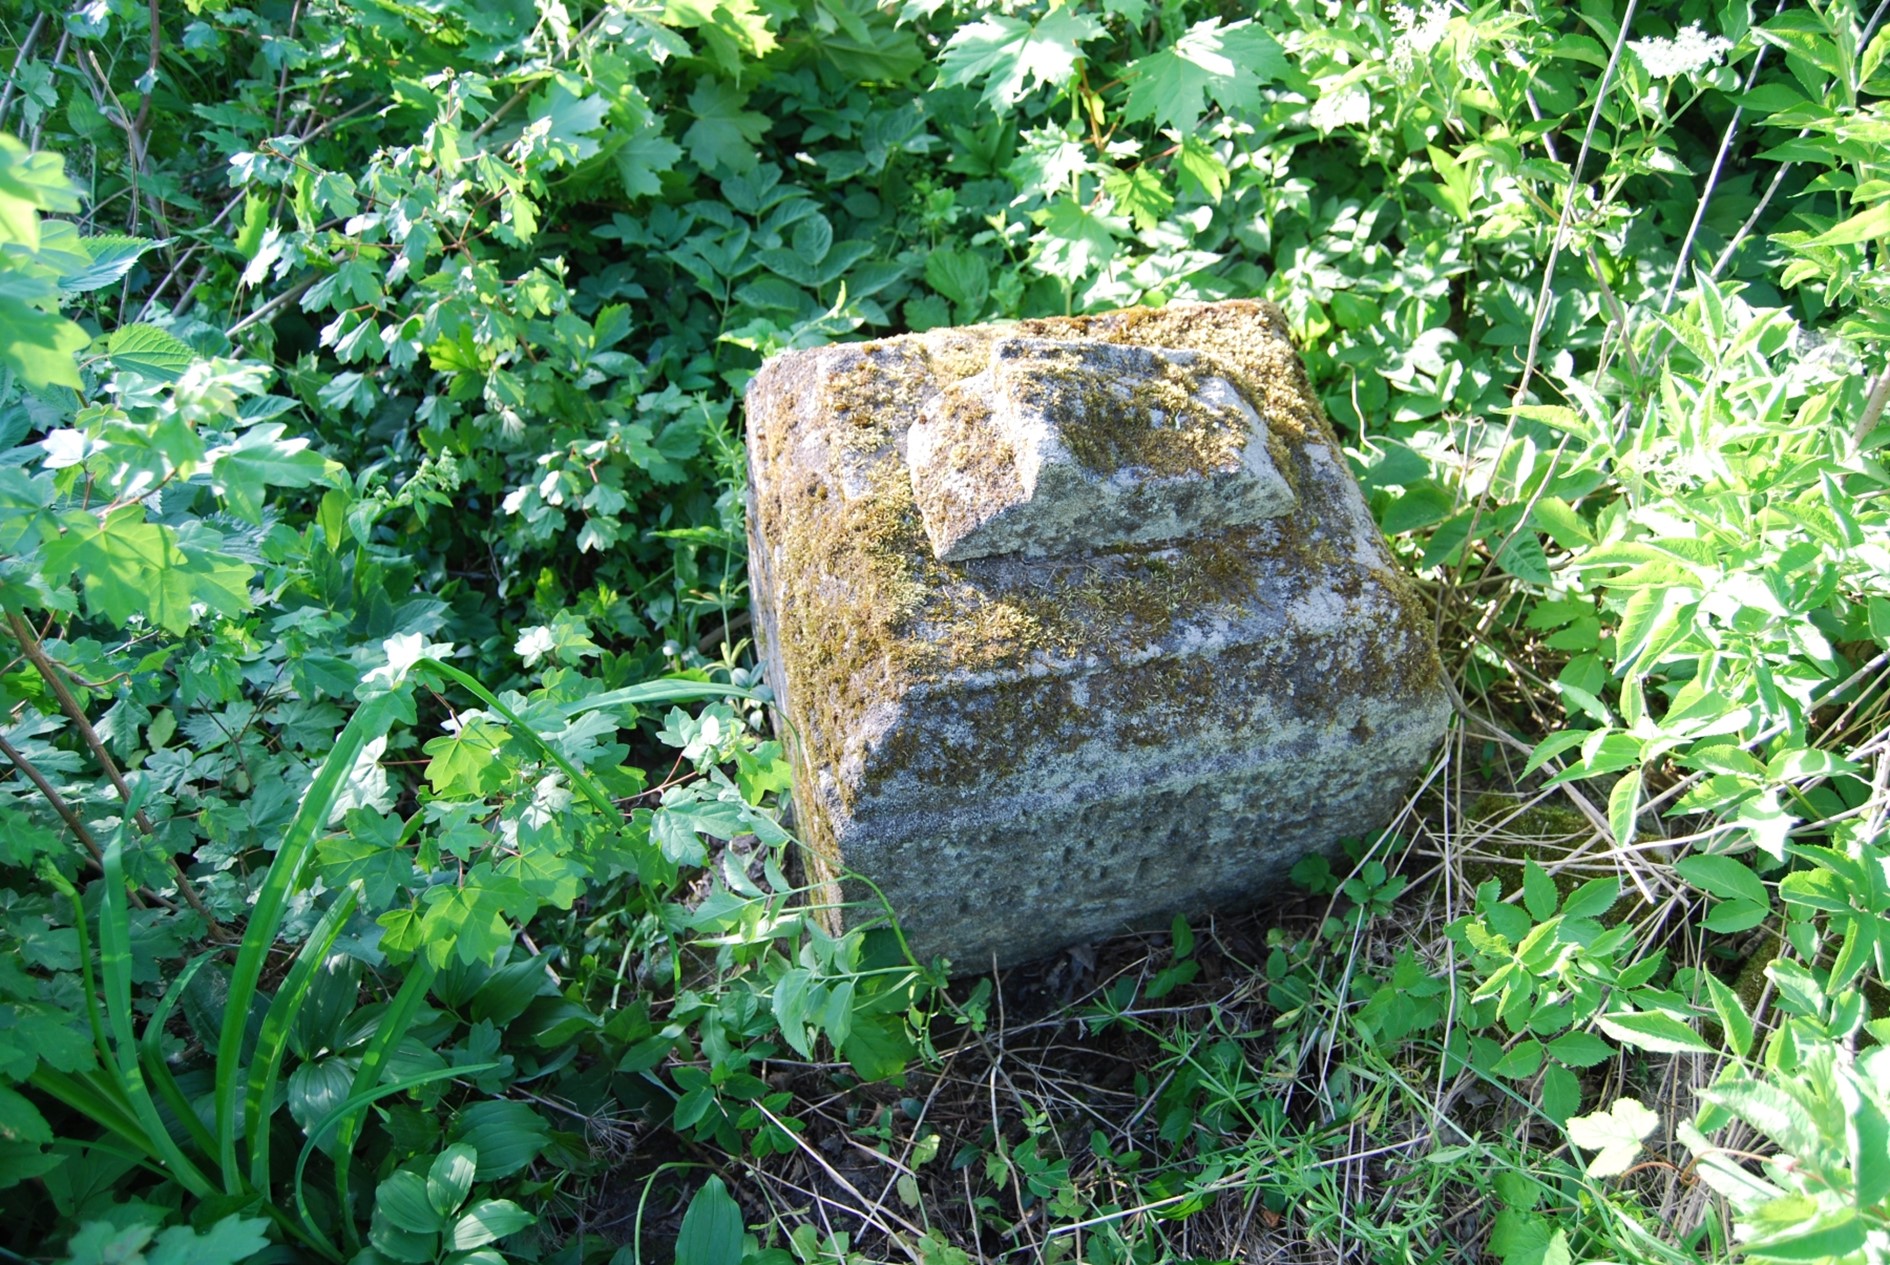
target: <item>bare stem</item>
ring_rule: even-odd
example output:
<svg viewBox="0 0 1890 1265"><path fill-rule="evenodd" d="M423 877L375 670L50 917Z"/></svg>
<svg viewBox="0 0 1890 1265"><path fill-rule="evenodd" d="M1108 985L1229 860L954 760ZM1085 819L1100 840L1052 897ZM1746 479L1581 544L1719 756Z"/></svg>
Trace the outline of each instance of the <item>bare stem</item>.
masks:
<svg viewBox="0 0 1890 1265"><path fill-rule="evenodd" d="M9 608L5 613L10 630L27 658L52 690L62 709L124 802L129 806L133 793L105 745L66 682L60 669L45 652L38 638L21 615ZM170 865L181 895L194 911L204 920L211 935L219 939L224 938L224 929L172 857ZM147 836L155 835L155 826L140 808L133 816L141 832Z"/></svg>

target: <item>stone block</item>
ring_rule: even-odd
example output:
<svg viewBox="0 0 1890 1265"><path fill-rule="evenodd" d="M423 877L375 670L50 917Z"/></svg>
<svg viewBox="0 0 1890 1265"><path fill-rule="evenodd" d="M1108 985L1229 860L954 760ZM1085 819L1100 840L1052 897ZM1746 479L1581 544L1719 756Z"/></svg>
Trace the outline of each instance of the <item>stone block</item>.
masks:
<svg viewBox="0 0 1890 1265"><path fill-rule="evenodd" d="M748 389L750 568L755 626L796 776L796 818L813 876L833 902L887 899L916 954L948 956L960 971L1012 963L1174 914L1262 899L1301 855L1383 827L1443 731L1449 710L1428 612L1390 556L1311 392L1279 312L1264 304L1229 302L951 330L781 354L765 364Z"/></svg>

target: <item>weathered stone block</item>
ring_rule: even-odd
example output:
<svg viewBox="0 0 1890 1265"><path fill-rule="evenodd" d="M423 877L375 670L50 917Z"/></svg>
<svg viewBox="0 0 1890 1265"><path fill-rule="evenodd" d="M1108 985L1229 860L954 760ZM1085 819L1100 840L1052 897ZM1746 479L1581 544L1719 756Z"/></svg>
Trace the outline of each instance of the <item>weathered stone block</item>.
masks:
<svg viewBox="0 0 1890 1265"><path fill-rule="evenodd" d="M755 623L796 774L797 819L817 880L852 901L883 891L915 951L971 970L1020 960L1160 917L1262 896L1300 855L1382 827L1443 730L1448 711L1429 615L1391 559L1314 399L1277 310L1244 301L955 330L784 354L766 363L748 390L751 576Z"/></svg>

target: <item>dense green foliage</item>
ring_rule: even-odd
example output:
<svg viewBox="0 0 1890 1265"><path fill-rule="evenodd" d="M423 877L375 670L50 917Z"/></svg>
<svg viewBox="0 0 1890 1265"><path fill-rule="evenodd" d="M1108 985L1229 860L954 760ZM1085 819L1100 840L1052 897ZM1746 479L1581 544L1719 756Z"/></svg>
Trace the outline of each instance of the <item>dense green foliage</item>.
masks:
<svg viewBox="0 0 1890 1265"><path fill-rule="evenodd" d="M1358 1260L1890 1260L1890 739L1884 702L1889 640L1890 36L1849 0L1755 13L1736 0L1633 6L1273 4L779 0L32 4L0 26L0 1203L0 1255L93 1262L640 1260L769 1265L896 1257L943 1265L1015 1251L1116 1264L1253 1252L1251 1234ZM1249 938L1176 930L1078 991L1056 1024L1133 1057L1119 1119L1089 1115L1058 1077L1004 1062L1006 1014L989 981L950 989L888 929L834 939L799 905L792 841L774 811L788 780L745 639L739 390L770 351L947 324L1242 295L1281 302L1384 528L1426 588L1463 706L1450 743L1393 834L1297 872L1317 908ZM951 1125L951 1065L989 1066L989 1113ZM827 1157L869 1154L876 1200Z"/></svg>

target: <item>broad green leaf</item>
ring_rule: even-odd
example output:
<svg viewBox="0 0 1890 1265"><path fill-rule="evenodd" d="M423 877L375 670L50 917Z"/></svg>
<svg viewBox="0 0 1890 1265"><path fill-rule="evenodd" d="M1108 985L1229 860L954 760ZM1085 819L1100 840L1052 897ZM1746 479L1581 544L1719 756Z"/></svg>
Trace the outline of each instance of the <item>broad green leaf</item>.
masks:
<svg viewBox="0 0 1890 1265"><path fill-rule="evenodd" d="M1621 1043L1649 1052L1674 1054L1683 1053L1713 1054L1717 1052L1692 1027L1675 1017L1658 1011L1628 1012L1622 1011L1601 1016L1595 1021L1600 1028Z"/></svg>
<svg viewBox="0 0 1890 1265"><path fill-rule="evenodd" d="M1260 103L1259 88L1264 83L1278 81L1291 74L1291 65L1277 40L1249 19L1224 27L1219 16L1197 22L1172 43L1132 62L1125 72L1130 84L1123 115L1130 120L1153 119L1156 127L1191 134L1210 103L1229 113L1257 109Z"/></svg>
<svg viewBox="0 0 1890 1265"><path fill-rule="evenodd" d="M1890 234L1890 199L1875 204L1851 216L1810 240L1809 246L1831 246L1857 244L1876 240Z"/></svg>
<svg viewBox="0 0 1890 1265"><path fill-rule="evenodd" d="M1068 282L1077 282L1099 271L1116 257L1118 232L1128 227L1119 220L1112 220L1065 196L1032 216L1038 225L1038 251L1033 261L1038 270Z"/></svg>
<svg viewBox="0 0 1890 1265"><path fill-rule="evenodd" d="M431 1166L425 1181L427 1198L432 1207L442 1218L449 1217L460 1207L470 1192L477 1169L477 1156L474 1148L463 1143L446 1146Z"/></svg>
<svg viewBox="0 0 1890 1265"><path fill-rule="evenodd" d="M262 522L264 492L267 487L306 487L323 478L328 463L317 453L309 449L309 440L300 437L284 438L285 425L277 422L264 422L247 429L232 444L208 452L213 486L224 496L232 511L251 522Z"/></svg>
<svg viewBox="0 0 1890 1265"><path fill-rule="evenodd" d="M459 1111L449 1132L449 1139L472 1146L478 1156L477 1180L494 1181L510 1176L523 1169L541 1154L550 1141L551 1133L543 1118L526 1103L508 1099L487 1099L472 1103Z"/></svg>
<svg viewBox="0 0 1890 1265"><path fill-rule="evenodd" d="M118 368L160 381L176 381L198 357L190 347L169 333L149 324L132 324L119 327L107 340L106 352Z"/></svg>
<svg viewBox="0 0 1890 1265"><path fill-rule="evenodd" d="M1073 75L1083 42L1102 37L1107 31L1096 17L1075 12L1073 5L1053 8L1037 21L991 13L955 32L939 55L940 86L969 85L983 81L983 101L997 109L1010 107L1038 85L1060 86Z"/></svg>
<svg viewBox="0 0 1890 1265"><path fill-rule="evenodd" d="M692 1198L683 1218L675 1247L675 1265L741 1265L744 1227L741 1210L727 1190L720 1177L712 1174Z"/></svg>
<svg viewBox="0 0 1890 1265"><path fill-rule="evenodd" d="M449 1251L467 1251L498 1240L536 1223L537 1218L508 1199L481 1199L466 1209L447 1233L445 1245Z"/></svg>
<svg viewBox="0 0 1890 1265"><path fill-rule="evenodd" d="M1570 1119L1567 1125L1568 1138L1578 1147L1597 1152L1588 1162L1587 1170L1590 1177L1616 1176L1626 1171L1640 1151L1642 1141L1659 1126L1659 1116L1632 1097L1615 1100L1608 1110Z"/></svg>
<svg viewBox="0 0 1890 1265"><path fill-rule="evenodd" d="M683 135L683 144L692 159L706 171L720 173L740 173L752 169L759 159L755 150L771 124L766 115L745 109L749 95L746 91L714 79L704 78L690 92L687 99L688 112L695 118Z"/></svg>
<svg viewBox="0 0 1890 1265"><path fill-rule="evenodd" d="M1768 906L1771 896L1764 883L1745 865L1732 857L1721 855L1697 855L1683 858L1676 862L1674 868L1692 886L1722 899L1740 899Z"/></svg>
<svg viewBox="0 0 1890 1265"><path fill-rule="evenodd" d="M429 1200L427 1182L418 1174L405 1170L398 1170L378 1184L375 1194L375 1210L398 1229L420 1234L434 1233L445 1227L444 1219Z"/></svg>
<svg viewBox="0 0 1890 1265"><path fill-rule="evenodd" d="M1615 1053L1614 1048L1600 1038L1589 1032L1570 1032L1548 1043L1548 1053L1570 1067L1584 1068L1597 1065L1613 1057Z"/></svg>
<svg viewBox="0 0 1890 1265"><path fill-rule="evenodd" d="M84 251L89 257L89 263L80 270L62 275L58 281L59 289L69 294L86 293L114 284L127 275L143 253L163 243L144 238L118 234L103 234L80 239Z"/></svg>

